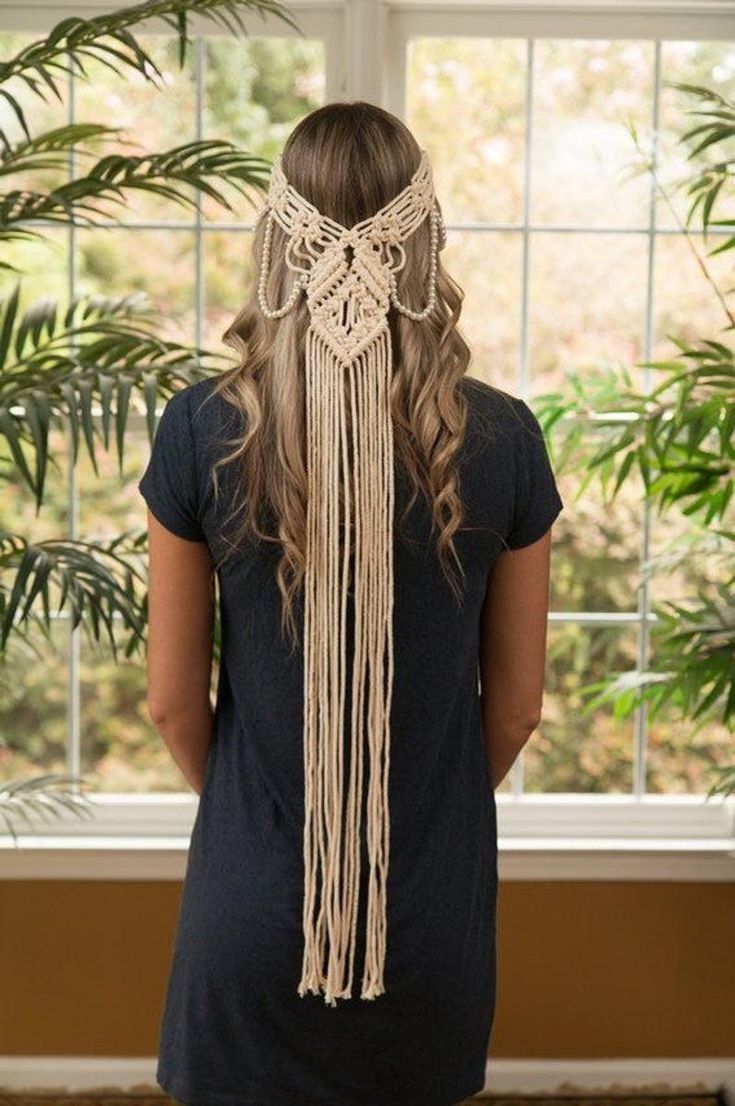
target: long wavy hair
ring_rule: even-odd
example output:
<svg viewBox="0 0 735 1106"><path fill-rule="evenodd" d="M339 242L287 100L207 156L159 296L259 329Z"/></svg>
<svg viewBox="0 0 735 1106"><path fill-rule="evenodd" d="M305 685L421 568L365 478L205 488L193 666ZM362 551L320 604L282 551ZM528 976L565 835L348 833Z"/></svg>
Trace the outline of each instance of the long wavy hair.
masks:
<svg viewBox="0 0 735 1106"><path fill-rule="evenodd" d="M223 341L237 352L239 362L221 375L213 389L244 416L242 435L227 441L232 448L214 462L213 481L218 495L217 468L236 462L241 468L240 494L228 521L235 521L224 560L250 537L282 546L276 581L282 596L282 632L298 637L293 604L304 579L307 495L305 457L304 350L309 317L305 296L282 319L270 320L259 310L256 278L251 294L223 335ZM390 308L388 319L392 337L394 374L391 389L395 458L407 475L412 492L399 524L420 494L429 503L440 565L456 598L461 594L457 576L465 577L453 538L463 519L456 462L467 419L466 398L458 384L470 364L470 349L457 328L464 292L438 261L436 308L420 323ZM332 102L306 115L291 132L282 150L282 168L289 182L322 213L348 227L373 215L406 186L419 164L420 146L401 119L369 102ZM396 277L400 301L416 310L425 306L430 258L429 222L427 218L404 244L406 264ZM285 233L274 222L267 299L273 305L284 302L295 276L285 263ZM254 272L259 273L266 221L261 219L253 240ZM272 528L263 524L267 513L273 521Z"/></svg>

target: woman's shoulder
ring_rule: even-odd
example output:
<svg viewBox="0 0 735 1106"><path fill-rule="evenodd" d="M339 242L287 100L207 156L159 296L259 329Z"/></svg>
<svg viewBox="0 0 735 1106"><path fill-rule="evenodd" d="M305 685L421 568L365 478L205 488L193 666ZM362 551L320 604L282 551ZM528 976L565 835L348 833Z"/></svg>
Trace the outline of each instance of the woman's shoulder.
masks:
<svg viewBox="0 0 735 1106"><path fill-rule="evenodd" d="M186 411L195 441L204 444L213 444L224 432L228 433L235 428L236 422L242 418L242 413L223 395L219 385L222 379L222 373L216 373L195 380L178 389L172 401L181 404L182 411Z"/></svg>
<svg viewBox="0 0 735 1106"><path fill-rule="evenodd" d="M185 381L174 388L168 396L164 405L164 409L169 419L183 422L199 418L203 409L219 406L217 401L222 399L217 394L215 388L218 377L210 375L193 381Z"/></svg>
<svg viewBox="0 0 735 1106"><path fill-rule="evenodd" d="M486 445L500 444L523 448L533 444L542 434L539 422L528 404L524 399L496 386L471 376L465 376L460 383L468 402L468 435Z"/></svg>
<svg viewBox="0 0 735 1106"><path fill-rule="evenodd" d="M467 440L477 446L500 446L517 448L534 447L542 435L540 424L527 402L520 397L476 377L465 375L460 381L460 388L467 400ZM235 431L245 414L224 396L221 389L222 374L217 373L198 379L179 388L167 403L179 408L180 414L186 413L194 438L209 444L224 432Z"/></svg>
<svg viewBox="0 0 735 1106"><path fill-rule="evenodd" d="M204 490L208 487L212 466L226 448L240 436L243 413L223 395L219 387L223 374L216 373L180 384L170 396L165 404L159 428L160 446L178 453L189 453L192 470Z"/></svg>
<svg viewBox="0 0 735 1106"><path fill-rule="evenodd" d="M217 386L221 378L220 374L212 374L187 384L180 390L188 406L192 418L206 419L210 413L216 411L221 414L227 403Z"/></svg>
<svg viewBox="0 0 735 1106"><path fill-rule="evenodd" d="M526 400L473 378L465 378L470 410L470 439L478 443L468 454L477 460L469 469L465 485L471 494L476 492L479 513L488 510L506 519L505 545L513 549L535 542L546 532L564 506L556 482L541 425Z"/></svg>

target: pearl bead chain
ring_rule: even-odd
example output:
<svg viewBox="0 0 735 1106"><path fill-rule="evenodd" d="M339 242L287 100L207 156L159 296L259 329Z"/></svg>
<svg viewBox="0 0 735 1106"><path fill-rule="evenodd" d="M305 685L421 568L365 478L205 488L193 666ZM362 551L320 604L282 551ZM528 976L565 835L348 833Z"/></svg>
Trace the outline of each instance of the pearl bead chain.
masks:
<svg viewBox="0 0 735 1106"><path fill-rule="evenodd" d="M434 207L430 212L430 257L429 294L426 306L421 311L414 311L400 302L397 295L397 287L395 273L391 272L391 281L390 300L394 307L401 313L415 321L421 321L427 317L435 307L436 299L436 278L438 258L438 213Z"/></svg>
<svg viewBox="0 0 735 1106"><path fill-rule="evenodd" d="M261 310L265 316L271 319L278 319L286 315L293 307L309 279L309 273L301 273L295 280L290 294L281 307L273 309L268 306L265 292L265 288L270 267L272 233L273 229L273 217L269 214L263 244L263 254L258 287L258 298Z"/></svg>

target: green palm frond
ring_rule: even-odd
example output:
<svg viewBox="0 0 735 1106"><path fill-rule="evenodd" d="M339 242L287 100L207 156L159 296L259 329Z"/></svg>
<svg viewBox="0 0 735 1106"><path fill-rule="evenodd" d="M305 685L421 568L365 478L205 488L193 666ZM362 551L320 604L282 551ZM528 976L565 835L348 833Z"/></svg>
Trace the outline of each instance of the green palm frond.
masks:
<svg viewBox="0 0 735 1106"><path fill-rule="evenodd" d="M159 154L128 155L110 154L98 161L87 174L66 182L49 192L14 190L0 196L0 239L40 237L28 224L36 222L84 226L98 226L113 219L115 214L99 206L104 203L125 204L127 192L140 191L155 194L184 206L195 208L197 199L188 190L205 194L232 212L232 205L214 182L227 182L254 205L251 189L265 189L271 164L263 158L243 152L231 143L220 140L201 140L181 145Z"/></svg>
<svg viewBox="0 0 735 1106"><path fill-rule="evenodd" d="M267 184L271 164L221 140L188 142L162 153L143 153L119 128L95 123L75 123L32 136L31 97L64 102L70 75L86 81L96 63L124 79L130 70L162 90L166 82L153 57L131 32L139 25L159 24L177 37L180 66L186 60L190 16L229 33L248 33L247 16L275 17L303 36L299 26L277 0L148 0L90 18L73 17L60 21L49 34L0 63L0 111L7 119L7 131L0 128L0 181L8 190L0 195L0 240L10 243L44 239L46 226L111 226L132 191L143 191L192 209L204 195L232 212L227 195L242 194L251 202ZM70 429L70 467L76 464L82 442L98 475L98 449L108 451L114 439L121 472L125 437L132 411L144 412L150 440L155 436L157 406L179 387L227 366L228 356L159 338L161 315L142 292L124 296L78 295L67 303L45 296L25 307L19 282L0 303L0 481L22 481L34 493L37 509L43 504L52 428ZM20 534L0 530L0 656L19 643L42 663L60 617L84 630L90 642L110 649L116 661L122 644L126 658L140 652L148 619L148 599L143 571L146 534L127 532L111 541L59 539L32 541ZM74 778L48 775L0 787L0 826L15 836L14 821L27 823L82 806L80 795L63 787ZM0 261L0 270L22 273L15 255ZM114 153L102 157L97 144L114 139ZM219 657L219 619L215 623L214 656ZM26 188L16 178L32 173L34 182ZM67 180L73 150L75 179Z"/></svg>
<svg viewBox="0 0 735 1106"><path fill-rule="evenodd" d="M52 170L56 171L68 169L68 152L73 148L77 157L91 155L91 151L85 150L84 145L98 140L115 138L118 143L126 141L120 128L92 123L73 123L54 128L37 136L18 141L0 153L0 177L26 171L33 172Z"/></svg>
<svg viewBox="0 0 735 1106"><path fill-rule="evenodd" d="M190 41L188 35L189 17L193 15L211 23L230 33L248 33L243 14L257 15L262 19L271 16L284 22L298 33L304 35L286 8L275 0L146 0L121 10L97 15L89 19L73 16L60 21L46 37L28 45L13 58L0 63L0 97L6 101L26 136L30 138L28 124L20 101L2 85L14 77L22 81L28 90L46 100L50 94L61 101L64 87L61 79L72 73L86 80L85 62L95 60L122 77L125 69L132 69L153 83L163 85L163 76L150 55L131 33L130 28L152 19L161 21L178 36L180 66L184 62ZM6 132L0 129L0 146L9 145Z"/></svg>
<svg viewBox="0 0 735 1106"><path fill-rule="evenodd" d="M48 637L58 615L68 610L72 628L82 625L90 642L108 644L117 660L119 634L126 634L124 654L127 658L135 653L144 640L147 606L145 594L145 578L138 564L145 540L145 534L134 536L126 533L107 541L92 542L55 539L34 543L29 542L22 536L5 532L0 535L0 652L4 652L12 631L34 616Z"/></svg>
<svg viewBox="0 0 735 1106"><path fill-rule="evenodd" d="M63 307L54 299L46 296L19 313L20 286L16 286L10 296L0 303L0 434L5 438L19 475L35 496L38 507L42 503L48 459L48 436L53 421L66 420L71 432L71 462L75 464L82 439L97 475L97 438L107 452L114 429L118 464L123 467L124 441L132 396L138 392L144 399L149 438L154 437L157 402L178 387L224 366L227 359L210 351L165 340L156 334L154 324L160 317L142 292L123 296L79 295Z"/></svg>
<svg viewBox="0 0 735 1106"><path fill-rule="evenodd" d="M68 812L80 817L94 818L94 801L79 789L84 783L83 778L62 774L45 774L27 779L9 781L0 785L0 822L18 846L15 818L23 821L33 832L36 828L31 815L47 823Z"/></svg>

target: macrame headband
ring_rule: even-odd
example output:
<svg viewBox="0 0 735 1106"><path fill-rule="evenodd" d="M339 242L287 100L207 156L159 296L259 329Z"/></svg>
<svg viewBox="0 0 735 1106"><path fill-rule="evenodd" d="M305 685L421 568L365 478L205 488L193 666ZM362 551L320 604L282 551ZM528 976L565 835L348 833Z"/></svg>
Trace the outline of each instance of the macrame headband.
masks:
<svg viewBox="0 0 735 1106"><path fill-rule="evenodd" d="M348 228L325 216L294 189L282 171L280 154L273 165L267 200L256 215L255 226L266 217L258 295L261 311L274 320L290 312L304 289L310 316L305 348L305 410L308 486L304 619L304 775L305 781L303 959L298 995L324 990L325 1002L335 1007L337 998L351 998L358 904L363 747L367 743L370 758L367 806L367 841L370 861L362 999L373 999L385 991L386 911L390 827L388 804L391 699L393 678L393 433L390 403L392 353L388 314L390 305L413 320L423 321L435 307L437 258L447 235L436 200L427 154L422 149L420 163L407 186L373 216ZM402 244L428 216L430 223L430 272L426 304L419 310L411 310L398 300L395 277L407 261ZM354 504L354 583L355 629L351 700L350 788L344 813L343 751L346 668L346 607L350 575L350 503ZM269 308L266 297L274 220L286 233L285 263L294 274L292 290L281 307ZM322 883L318 916L314 919L318 867ZM347 439L346 403L351 415L352 450ZM340 476L345 495L340 507Z"/></svg>

